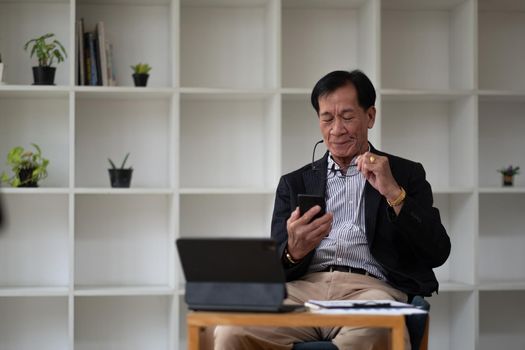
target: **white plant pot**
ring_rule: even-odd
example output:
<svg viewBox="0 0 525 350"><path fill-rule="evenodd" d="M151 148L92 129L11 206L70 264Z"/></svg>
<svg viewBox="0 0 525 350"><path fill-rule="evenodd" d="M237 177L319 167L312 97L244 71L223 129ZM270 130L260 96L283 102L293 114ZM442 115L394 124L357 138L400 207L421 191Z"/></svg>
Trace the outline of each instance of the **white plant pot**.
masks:
<svg viewBox="0 0 525 350"><path fill-rule="evenodd" d="M4 83L3 82L3 77L4 63L0 63L0 84Z"/></svg>

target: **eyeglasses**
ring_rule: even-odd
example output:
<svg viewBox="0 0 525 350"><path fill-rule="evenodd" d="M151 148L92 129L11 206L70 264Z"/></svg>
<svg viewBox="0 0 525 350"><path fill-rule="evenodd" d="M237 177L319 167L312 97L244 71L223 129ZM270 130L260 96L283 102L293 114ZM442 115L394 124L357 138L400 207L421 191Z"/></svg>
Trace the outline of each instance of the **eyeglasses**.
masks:
<svg viewBox="0 0 525 350"><path fill-rule="evenodd" d="M335 164L332 164L332 166L327 176L327 179L331 179L337 176L337 177L342 178L347 178L355 176L360 173L357 170L357 164L350 164L344 173L342 169L337 169L335 168ZM348 171L352 168L356 168L350 171Z"/></svg>

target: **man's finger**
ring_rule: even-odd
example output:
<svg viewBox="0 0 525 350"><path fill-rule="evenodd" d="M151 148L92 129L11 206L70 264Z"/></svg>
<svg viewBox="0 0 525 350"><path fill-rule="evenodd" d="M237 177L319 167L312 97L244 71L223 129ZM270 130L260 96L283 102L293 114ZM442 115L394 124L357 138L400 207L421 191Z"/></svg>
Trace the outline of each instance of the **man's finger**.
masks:
<svg viewBox="0 0 525 350"><path fill-rule="evenodd" d="M299 207L296 207L296 208L291 214L289 219L292 221L296 221L300 216L300 214Z"/></svg>
<svg viewBox="0 0 525 350"><path fill-rule="evenodd" d="M321 207L319 205L315 205L315 206L311 208L305 213L301 216L299 220L301 220L302 223L307 224L311 221L313 217L321 211Z"/></svg>

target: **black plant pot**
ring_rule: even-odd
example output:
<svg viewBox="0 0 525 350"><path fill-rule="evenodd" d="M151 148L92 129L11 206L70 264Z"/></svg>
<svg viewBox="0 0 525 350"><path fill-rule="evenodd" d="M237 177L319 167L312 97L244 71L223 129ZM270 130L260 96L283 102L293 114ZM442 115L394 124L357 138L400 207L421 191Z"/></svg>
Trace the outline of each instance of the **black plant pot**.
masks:
<svg viewBox="0 0 525 350"><path fill-rule="evenodd" d="M43 66L35 66L37 67L32 67L34 80L34 85L54 85L54 81L56 69L55 67Z"/></svg>
<svg viewBox="0 0 525 350"><path fill-rule="evenodd" d="M512 175L503 175L503 179L502 177L503 182L503 186L508 187L513 186L513 182L514 178Z"/></svg>
<svg viewBox="0 0 525 350"><path fill-rule="evenodd" d="M129 188L130 186L132 175L133 169L129 168L131 169L108 169L110 177L110 179L111 187L116 188Z"/></svg>
<svg viewBox="0 0 525 350"><path fill-rule="evenodd" d="M147 81L149 77L149 74L146 74L143 73L139 74L133 74L134 83L136 87L144 87L147 85Z"/></svg>
<svg viewBox="0 0 525 350"><path fill-rule="evenodd" d="M35 181L27 181L31 179L34 168L23 168L18 172L18 176L20 180L21 184L17 187L38 187L38 183Z"/></svg>

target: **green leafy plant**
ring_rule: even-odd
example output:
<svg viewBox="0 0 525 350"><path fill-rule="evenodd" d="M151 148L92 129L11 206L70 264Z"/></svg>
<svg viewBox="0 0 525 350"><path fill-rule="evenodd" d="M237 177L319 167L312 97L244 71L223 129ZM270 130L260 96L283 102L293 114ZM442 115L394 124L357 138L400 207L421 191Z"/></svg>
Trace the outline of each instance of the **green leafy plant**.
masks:
<svg viewBox="0 0 525 350"><path fill-rule="evenodd" d="M509 167L503 167L497 171L506 176L513 176L519 174L520 167L518 166L514 167L511 165L507 166Z"/></svg>
<svg viewBox="0 0 525 350"><path fill-rule="evenodd" d="M35 148L36 152L29 151L20 146L15 147L10 150L7 156L7 163L11 168L14 175L10 176L5 172L2 173L0 178L2 182L8 183L13 187L20 187L31 183L35 183L47 177L47 167L49 163L48 159L42 157L42 153L40 147L36 144L32 142L32 146ZM32 169L31 173L25 179L21 179L20 172L29 171Z"/></svg>
<svg viewBox="0 0 525 350"><path fill-rule="evenodd" d="M125 164L129 156L129 153L127 153L124 159L120 168L117 168L114 162L109 158L108 159L109 162L113 170L114 169L132 169L131 165L129 168L125 168Z"/></svg>
<svg viewBox="0 0 525 350"><path fill-rule="evenodd" d="M130 66L132 70L133 70L135 74L149 74L149 71L153 68L146 63L138 63L138 64Z"/></svg>
<svg viewBox="0 0 525 350"><path fill-rule="evenodd" d="M32 58L35 54L37 58L39 66L52 66L54 59L56 59L58 63L63 62L67 54L65 49L59 41L55 39L50 42L45 41L54 37L53 33L48 33L37 38L30 39L24 46L26 52L31 45L30 57Z"/></svg>

